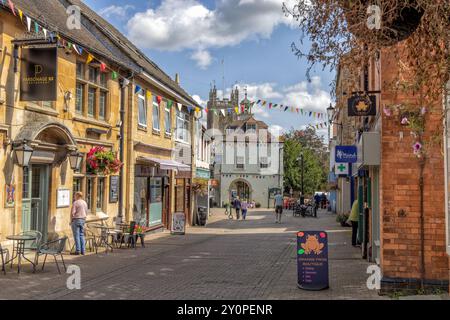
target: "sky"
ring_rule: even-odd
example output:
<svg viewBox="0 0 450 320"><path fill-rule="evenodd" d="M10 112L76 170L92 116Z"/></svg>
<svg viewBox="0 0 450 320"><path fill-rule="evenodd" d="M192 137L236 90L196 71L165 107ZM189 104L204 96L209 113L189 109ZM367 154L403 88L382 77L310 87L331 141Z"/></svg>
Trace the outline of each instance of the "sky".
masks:
<svg viewBox="0 0 450 320"><path fill-rule="evenodd" d="M308 50L310 45L306 38L300 45L300 32L293 19L285 16L282 10L283 0L83 0L93 9L117 28L125 35L170 76L174 78L176 73L180 74L181 86L202 105L206 104L211 84L215 83L219 91L219 97L225 92L225 96L229 97L230 88L237 84L241 89L241 95L243 99L243 88L247 87L250 101L261 100L325 113L330 103L330 85L336 74L318 67L312 72L311 82L307 81L306 73L307 65L305 59L298 59L291 50L291 45L294 41L304 50ZM324 122L277 109L271 110L266 107L258 107L253 109L257 118L266 122L274 133L281 133L292 128L301 129L311 123ZM326 130L319 130L322 135L326 135Z"/></svg>

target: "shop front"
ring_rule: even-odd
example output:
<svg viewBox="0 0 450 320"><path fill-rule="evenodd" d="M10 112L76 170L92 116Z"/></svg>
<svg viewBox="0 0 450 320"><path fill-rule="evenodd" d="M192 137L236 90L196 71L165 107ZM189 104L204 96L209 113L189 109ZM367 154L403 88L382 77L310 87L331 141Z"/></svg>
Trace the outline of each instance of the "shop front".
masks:
<svg viewBox="0 0 450 320"><path fill-rule="evenodd" d="M186 221L189 225L193 225L193 218L191 214L191 186L192 178L191 167L185 165L184 169L178 171L175 177L175 212L183 212L186 217Z"/></svg>

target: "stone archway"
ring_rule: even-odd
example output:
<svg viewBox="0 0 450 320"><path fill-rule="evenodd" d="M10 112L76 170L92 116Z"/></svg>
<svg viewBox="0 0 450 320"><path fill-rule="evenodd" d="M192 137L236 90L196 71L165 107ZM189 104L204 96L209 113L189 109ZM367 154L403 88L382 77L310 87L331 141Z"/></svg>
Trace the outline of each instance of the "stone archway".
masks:
<svg viewBox="0 0 450 320"><path fill-rule="evenodd" d="M243 179L236 179L230 184L229 191L230 199L232 199L236 196L240 196L238 197L242 200L252 201L252 196L253 190L252 186L247 180Z"/></svg>

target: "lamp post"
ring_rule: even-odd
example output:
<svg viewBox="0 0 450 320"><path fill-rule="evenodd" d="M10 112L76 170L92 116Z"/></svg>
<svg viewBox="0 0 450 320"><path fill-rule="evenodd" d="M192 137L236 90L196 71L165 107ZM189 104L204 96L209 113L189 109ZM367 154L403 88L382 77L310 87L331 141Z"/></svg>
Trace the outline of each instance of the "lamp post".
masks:
<svg viewBox="0 0 450 320"><path fill-rule="evenodd" d="M22 144L18 147L14 148L15 156L16 154L17 163L22 167L28 167L33 153L34 149L29 146L28 145L26 140L24 140Z"/></svg>
<svg viewBox="0 0 450 320"><path fill-rule="evenodd" d="M301 170L301 191L300 204L304 205L304 156L303 152L302 152L297 160L300 162Z"/></svg>
<svg viewBox="0 0 450 320"><path fill-rule="evenodd" d="M330 106L327 109L328 122L329 122L328 129L328 133L329 143L331 140L331 126L333 123L335 112L335 107L334 109L332 105L330 102Z"/></svg>

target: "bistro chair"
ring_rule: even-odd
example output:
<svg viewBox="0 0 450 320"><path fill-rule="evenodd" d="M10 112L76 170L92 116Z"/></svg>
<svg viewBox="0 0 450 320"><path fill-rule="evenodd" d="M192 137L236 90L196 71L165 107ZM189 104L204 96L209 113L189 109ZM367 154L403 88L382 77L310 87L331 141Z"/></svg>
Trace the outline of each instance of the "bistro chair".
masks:
<svg viewBox="0 0 450 320"><path fill-rule="evenodd" d="M2 248L1 242L0 244L0 253L2 265L2 270L5 275L6 275L6 268L5 261L8 261L9 259L9 250L5 248ZM5 258L4 256L6 256L6 260Z"/></svg>
<svg viewBox="0 0 450 320"><path fill-rule="evenodd" d="M89 247L89 250L92 252L98 253L97 242L96 235L94 231L90 229L89 225L86 225L84 233L85 233L85 238L86 248Z"/></svg>
<svg viewBox="0 0 450 320"><path fill-rule="evenodd" d="M136 248L136 244L137 236L135 232L135 226L138 224L134 221L131 221L130 224L128 231L129 232L123 232L120 236L119 245L120 243L120 248L122 247L122 243L124 243L128 245L129 248L131 243L132 247Z"/></svg>
<svg viewBox="0 0 450 320"><path fill-rule="evenodd" d="M38 264L39 256L44 255L45 255L44 261L43 264L42 269L43 271L45 266L46 260L48 255L52 255L54 258L59 274L61 274L61 272L57 258L57 256L60 256L65 270L67 271L63 256L62 254L65 248L68 237L65 237L50 241L49 241L41 245L40 246L37 251L36 256L36 265Z"/></svg>

